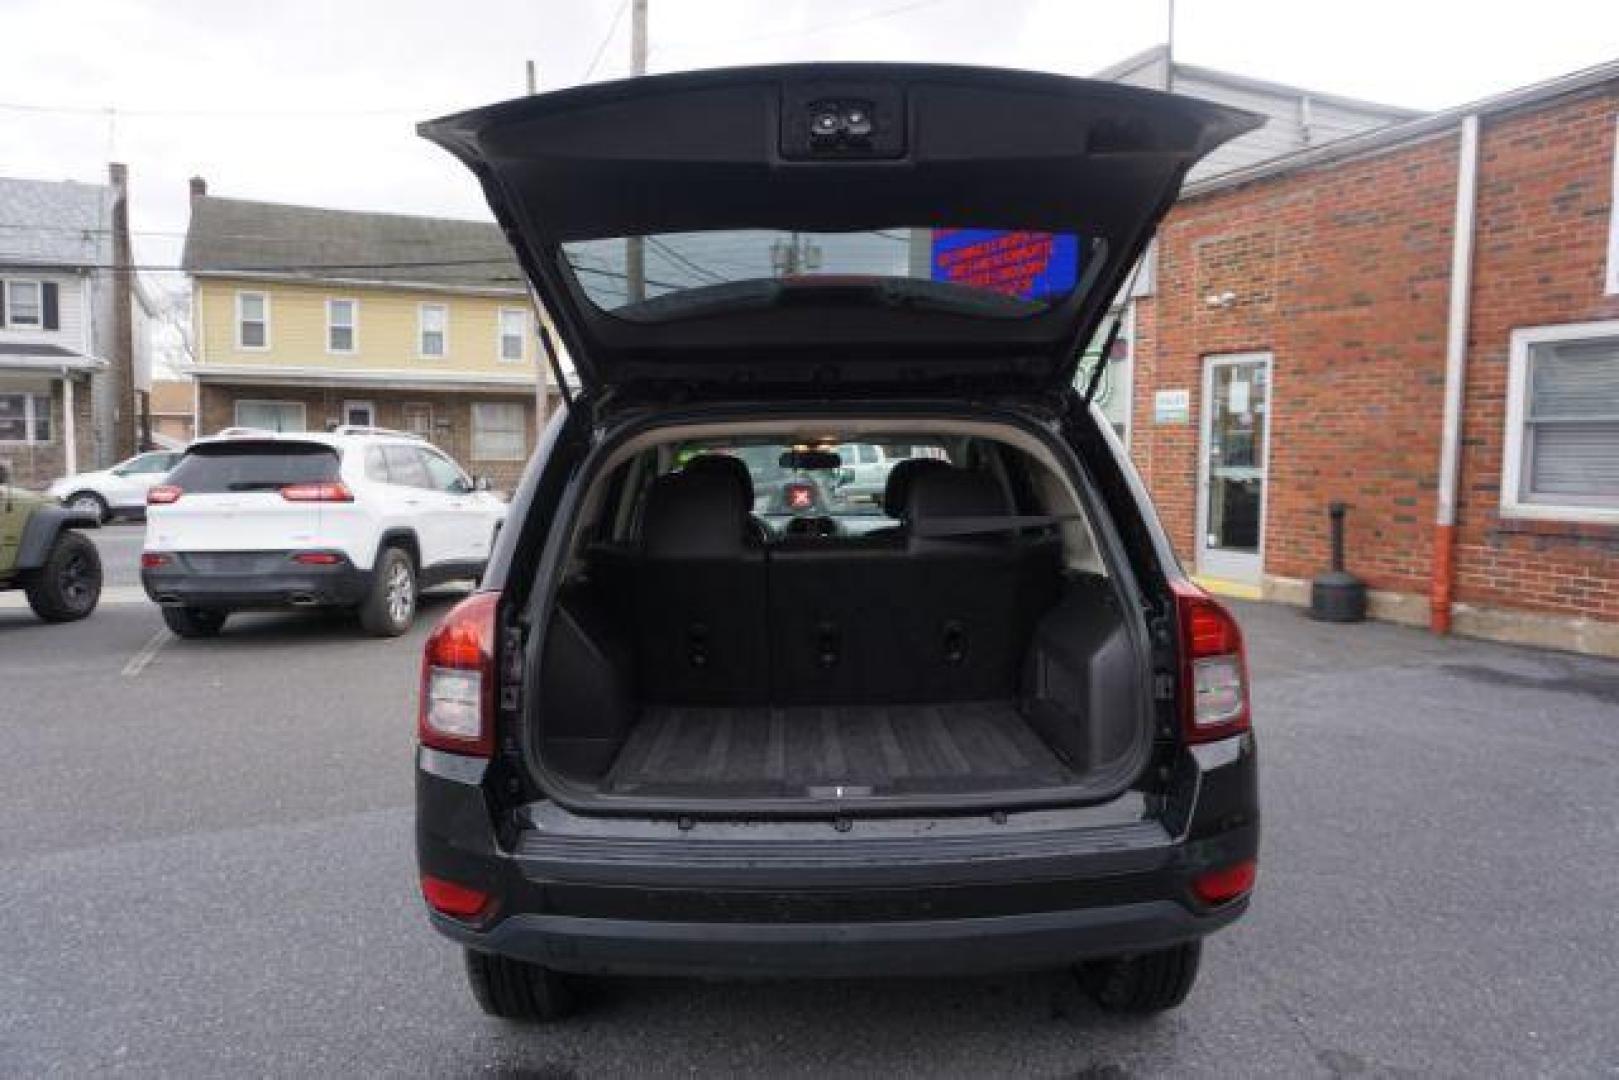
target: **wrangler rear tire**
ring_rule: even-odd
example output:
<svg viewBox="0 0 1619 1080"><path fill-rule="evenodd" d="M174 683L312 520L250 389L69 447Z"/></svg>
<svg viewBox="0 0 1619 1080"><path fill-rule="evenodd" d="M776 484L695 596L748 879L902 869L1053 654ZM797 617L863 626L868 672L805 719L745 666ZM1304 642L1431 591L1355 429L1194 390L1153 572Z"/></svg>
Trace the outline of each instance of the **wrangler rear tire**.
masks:
<svg viewBox="0 0 1619 1080"><path fill-rule="evenodd" d="M1152 1014L1176 1007L1184 1002L1194 984L1200 964L1201 942L1191 942L1160 951L1080 964L1079 975L1086 988L1104 1010L1124 1014Z"/></svg>
<svg viewBox="0 0 1619 1080"><path fill-rule="evenodd" d="M473 995L485 1014L505 1019L547 1022L561 1019L573 1013L579 1004L573 979L558 972L530 963L467 949L465 953L466 970Z"/></svg>

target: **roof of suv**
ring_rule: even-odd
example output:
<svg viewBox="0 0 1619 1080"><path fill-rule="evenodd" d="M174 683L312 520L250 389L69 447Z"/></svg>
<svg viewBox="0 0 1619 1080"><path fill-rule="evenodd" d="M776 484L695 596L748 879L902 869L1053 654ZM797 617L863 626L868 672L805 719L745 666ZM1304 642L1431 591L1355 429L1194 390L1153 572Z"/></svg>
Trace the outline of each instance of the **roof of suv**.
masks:
<svg viewBox="0 0 1619 1080"><path fill-rule="evenodd" d="M280 441L323 444L338 448L365 441L404 442L427 445L426 440L406 432L376 428L341 427L331 432L282 432L262 431L243 428L228 428L215 435L194 440L187 449L202 445L214 445L248 441L265 442Z"/></svg>

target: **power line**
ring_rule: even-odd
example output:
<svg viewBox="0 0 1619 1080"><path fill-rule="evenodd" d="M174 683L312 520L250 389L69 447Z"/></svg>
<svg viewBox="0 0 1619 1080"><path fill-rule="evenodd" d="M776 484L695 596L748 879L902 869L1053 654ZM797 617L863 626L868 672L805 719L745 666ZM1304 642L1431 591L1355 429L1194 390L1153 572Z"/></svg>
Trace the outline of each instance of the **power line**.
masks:
<svg viewBox="0 0 1619 1080"><path fill-rule="evenodd" d="M606 48L612 39L629 3L629 0L621 0L607 29L581 79L581 83L588 82L605 53Z"/></svg>
<svg viewBox="0 0 1619 1080"><path fill-rule="evenodd" d="M73 115L101 118L112 116L158 118L223 118L258 117L321 118L337 116L355 117L372 116L423 116L442 110L442 106L369 108L253 109L148 108L138 107L60 105L29 102L0 102L0 110L29 113Z"/></svg>
<svg viewBox="0 0 1619 1080"><path fill-rule="evenodd" d="M268 264L262 265L214 266L199 268L200 272L217 274L242 273L308 272L329 270L399 269L491 265L509 265L513 260L506 258L480 258L353 263ZM75 262L69 265L79 269L125 271L178 272L189 273L197 271L187 267L162 264L132 264L128 265L84 263ZM0 252L0 260L13 260L22 261L39 258L36 253L12 252ZM488 279L491 280L523 280L517 276Z"/></svg>
<svg viewBox="0 0 1619 1080"><path fill-rule="evenodd" d="M648 236L647 241L648 245L668 258L686 268L696 276L712 283L725 283L727 279L716 272L699 264L655 237Z"/></svg>
<svg viewBox="0 0 1619 1080"><path fill-rule="evenodd" d="M722 48L729 46L792 38L838 30L851 26L887 18L946 2L946 0L912 0L912 2L898 5L835 22L827 22L789 30L775 31L741 37L709 41L688 41L656 44L653 51L659 52Z"/></svg>

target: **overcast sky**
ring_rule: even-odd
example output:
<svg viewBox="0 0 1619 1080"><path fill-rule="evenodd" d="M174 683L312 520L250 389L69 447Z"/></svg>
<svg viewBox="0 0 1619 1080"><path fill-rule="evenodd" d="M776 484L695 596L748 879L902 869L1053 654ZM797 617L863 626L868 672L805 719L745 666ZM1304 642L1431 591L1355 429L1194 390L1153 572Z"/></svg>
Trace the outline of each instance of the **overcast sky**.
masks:
<svg viewBox="0 0 1619 1080"><path fill-rule="evenodd" d="M186 225L186 178L203 174L213 194L356 209L487 218L471 175L413 132L417 120L519 94L526 57L537 61L542 90L623 76L628 68L628 0L285 0L251 5L222 0L0 0L0 175L99 181L109 159L130 164L138 257L172 265ZM1354 97L1426 109L1452 105L1619 57L1619 0L1542 0L1509 2L1380 0L1327 4L1288 0L1179 0L1175 52L1185 62ZM650 0L651 69L656 72L744 63L835 59L949 61L1086 74L1164 39L1166 18L1163 0Z"/></svg>

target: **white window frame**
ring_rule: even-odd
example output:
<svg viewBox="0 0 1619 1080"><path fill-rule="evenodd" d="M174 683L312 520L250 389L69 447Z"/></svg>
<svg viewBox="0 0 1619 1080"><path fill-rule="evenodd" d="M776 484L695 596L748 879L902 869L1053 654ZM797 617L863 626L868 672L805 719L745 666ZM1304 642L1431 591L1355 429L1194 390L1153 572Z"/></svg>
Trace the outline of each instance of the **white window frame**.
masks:
<svg viewBox="0 0 1619 1080"><path fill-rule="evenodd" d="M449 305L444 303L420 303L418 309L417 355L419 359L439 360L448 358L450 351L450 322ZM443 312L442 328L439 332L442 339L442 351L438 353L428 353L423 347L425 343L425 335L428 331L426 324L426 314L429 309L436 309Z"/></svg>
<svg viewBox="0 0 1619 1080"><path fill-rule="evenodd" d="M51 392L43 390L20 389L0 391L7 396L17 395L24 399L23 418L25 438L21 440L0 439L0 446L45 446L54 444L57 440L57 436ZM38 414L38 404L42 399L45 403L47 423L49 427L47 440L35 439L36 422Z"/></svg>
<svg viewBox="0 0 1619 1080"><path fill-rule="evenodd" d="M326 317L326 352L331 355L355 355L359 350L359 300L348 297L327 298L325 303ZM334 322L333 313L336 304L349 304L350 322L346 327L351 333L349 349L335 349L332 344L333 329L342 328Z"/></svg>
<svg viewBox="0 0 1619 1080"><path fill-rule="evenodd" d="M1529 362L1531 348L1539 344L1604 337L1619 337L1619 319L1593 322L1519 328L1511 331L1504 445L1499 509L1502 518L1606 524L1619 524L1619 506L1564 505L1523 501L1521 497L1524 457L1527 448L1526 429Z"/></svg>
<svg viewBox="0 0 1619 1080"><path fill-rule="evenodd" d="M532 335L528 309L518 307L500 307L497 312L496 356L501 363L521 364L528 361L528 338ZM508 335L504 326L508 315L515 315L523 322L516 335L519 347L517 357L507 357L504 346Z"/></svg>
<svg viewBox="0 0 1619 1080"><path fill-rule="evenodd" d="M471 458L477 461L526 461L527 421L521 401L495 401L476 402L471 405L470 414L471 438L470 442ZM507 455L503 454L491 455L480 452L480 428L478 419L480 405L497 405L510 408L515 408L520 419L518 434L519 449L515 454Z"/></svg>
<svg viewBox="0 0 1619 1080"><path fill-rule="evenodd" d="M267 291L240 290L235 293L235 310L234 331L235 347L238 351L259 352L268 352L271 347L271 297ZM260 297L263 305L264 344L260 345L248 345L243 342L242 329L245 321L243 313L244 299L251 296Z"/></svg>
<svg viewBox="0 0 1619 1080"><path fill-rule="evenodd" d="M4 328L36 331L44 329L45 319L44 280L35 278L6 278L3 283L6 292L5 299L5 317ZM34 322L17 322L14 317L15 308L12 293L13 288L31 284L35 291L35 300L38 316Z"/></svg>
<svg viewBox="0 0 1619 1080"><path fill-rule="evenodd" d="M237 399L233 404L233 418L237 427L252 427L241 420L241 409L242 405L279 406L291 406L297 408L300 421L298 430L308 431L306 404L302 402L283 399Z"/></svg>
<svg viewBox="0 0 1619 1080"><path fill-rule="evenodd" d="M1606 270L1605 290L1608 295L1619 294L1619 117L1615 118L1615 138L1611 176L1609 223Z"/></svg>

